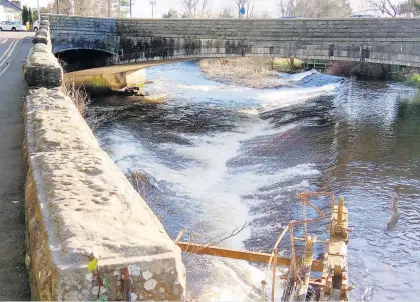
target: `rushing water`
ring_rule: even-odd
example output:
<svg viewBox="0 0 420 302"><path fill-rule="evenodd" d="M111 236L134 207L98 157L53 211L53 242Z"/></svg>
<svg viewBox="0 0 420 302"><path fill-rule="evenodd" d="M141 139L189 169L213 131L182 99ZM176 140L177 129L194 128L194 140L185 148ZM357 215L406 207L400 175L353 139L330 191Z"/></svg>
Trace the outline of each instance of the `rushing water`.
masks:
<svg viewBox="0 0 420 302"><path fill-rule="evenodd" d="M147 76L153 83L146 86L148 91L168 94L168 100L162 104L145 104L136 106L126 118L105 125L96 132L102 146L124 172L136 170L149 175L150 181L145 190L149 204L160 217L166 229L173 239L181 228L186 230L186 240L213 243L245 224L250 225L235 236L217 244L228 247L270 252L273 244L281 231L290 220L301 218L298 193L304 191L331 191L344 196L350 215L349 271L350 281L357 287L350 293L353 300L416 300L420 295L420 225L420 104L409 99L415 92L407 87L393 83L360 81L328 76L312 72L280 76L279 81L283 88L262 90L226 85L205 79L195 63L180 63L147 69ZM258 289L265 273L263 266L213 257L185 255L188 291L191 298L201 300L244 300L258 297ZM396 230L392 232L385 231L390 215L390 198L393 189L398 191L401 217ZM102 107L131 102L124 97L99 98L95 106ZM326 199L314 199L317 205L327 211L329 203ZM323 239L325 224L311 228ZM290 247L286 240L281 246L286 255Z"/></svg>

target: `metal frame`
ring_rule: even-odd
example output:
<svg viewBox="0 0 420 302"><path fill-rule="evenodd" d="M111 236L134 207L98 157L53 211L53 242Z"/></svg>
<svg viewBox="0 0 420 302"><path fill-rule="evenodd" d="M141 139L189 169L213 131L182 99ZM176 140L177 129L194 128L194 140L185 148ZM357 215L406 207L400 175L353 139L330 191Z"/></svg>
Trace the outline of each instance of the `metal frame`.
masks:
<svg viewBox="0 0 420 302"><path fill-rule="evenodd" d="M246 260L250 262L261 262L268 263L265 279L261 282L262 286L262 300L265 301L265 291L266 281L268 277L270 265L272 265L272 278L271 301L274 301L276 277L277 277L277 265L289 266L293 265L293 281L301 281L297 273L297 258L295 248L295 241L304 241L308 248L308 241L309 237L306 224L321 221L328 218L326 214L309 201L309 198L315 196L331 196L332 211L334 211L335 201L335 197L333 192L311 192L309 193L301 193L297 196L302 200L302 208L303 220L294 221L290 221L285 229L281 233L273 247L271 254L253 252L222 248L213 246L182 242L180 240L183 234L183 231L180 232L174 242L180 247L182 251L192 253L209 255L234 259ZM291 247L291 258L278 257L278 248L287 231L289 230ZM324 263L320 261L312 260L312 264L308 274L312 271L324 271ZM294 237L294 226L303 224L304 228L305 238ZM317 212L319 216L311 219L307 219L307 205ZM307 283L320 286L320 282L306 278ZM328 241L323 241L317 240L317 242L324 243L328 243ZM279 278L284 280L284 277Z"/></svg>

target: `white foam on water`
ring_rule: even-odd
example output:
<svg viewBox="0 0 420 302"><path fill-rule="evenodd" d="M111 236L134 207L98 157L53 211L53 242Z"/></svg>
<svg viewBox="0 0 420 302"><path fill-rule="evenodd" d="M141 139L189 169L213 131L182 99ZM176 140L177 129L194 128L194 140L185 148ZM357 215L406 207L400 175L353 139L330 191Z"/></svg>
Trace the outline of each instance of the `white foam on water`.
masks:
<svg viewBox="0 0 420 302"><path fill-rule="evenodd" d="M220 234L229 233L236 228L240 227L250 218L248 204L242 200L242 196L256 193L260 188L273 186L300 177L308 177L319 174L314 165L309 163L304 163L293 167L261 173L260 164L249 162L246 167L234 168L229 165L229 161L238 157L247 156L242 149L244 142L263 136L276 135L291 131L299 126L292 123L280 128L274 128L270 121L260 119L258 115L259 109L270 110L303 102L317 95L333 93L337 85L333 84L319 87L268 89L256 89L227 85L205 79L195 64L183 63L172 66L150 68L147 72L148 78L153 81L152 89L168 92L178 103L180 98L192 102L206 102L210 100L226 104L226 102L244 104L246 108L237 110L248 117L241 119L235 130L212 134L176 134L190 142L189 146L172 143L148 144L131 134L122 126L107 129L107 149L120 168L124 171L139 169L151 175L158 183L162 181L171 185L179 203L185 202L184 210L192 220L187 222L191 229L198 228L202 224L210 225L211 229L204 237L208 239ZM226 260L214 257L210 261L208 278L201 280L199 292L194 293L194 298L200 301L248 301L254 288L260 288L265 273L244 261ZM162 159L158 151L172 152L179 156L191 159L191 162L186 162L183 169L173 169ZM237 235L219 244L226 247L242 249L244 240L250 237L250 229L248 228ZM189 270L199 270L200 264L194 264ZM304 180L296 186L309 184ZM298 75L289 80L299 81ZM284 190L292 190L294 186L289 186ZM309 74L300 74L302 78ZM282 296L280 291L276 297Z"/></svg>
<svg viewBox="0 0 420 302"><path fill-rule="evenodd" d="M204 78L197 64L189 62L155 67L148 69L146 77L154 82L152 85L148 85L150 91L160 93L168 93L174 98L182 98L196 102L206 102L209 100L220 103L243 104L247 107L243 113L254 114L256 109L261 109L267 111L292 105L296 105L316 96L332 94L339 84L333 83L317 87L287 87L272 89L259 89L244 87L233 85L228 85ZM302 72L291 76L287 81L298 81L314 73L313 71Z"/></svg>
<svg viewBox="0 0 420 302"><path fill-rule="evenodd" d="M308 70L308 71L291 74L285 73L279 73L280 77L282 80L286 80L292 82L294 82L302 80L302 79L315 73L319 73L314 69L310 70Z"/></svg>
<svg viewBox="0 0 420 302"><path fill-rule="evenodd" d="M319 87L295 88L286 88L275 90L265 91L261 91L256 93L256 97L260 102L263 112L268 111L275 109L282 108L302 103L312 98L323 95L333 95L338 84L329 84Z"/></svg>
<svg viewBox="0 0 420 302"><path fill-rule="evenodd" d="M259 115L259 111L258 110L254 108L249 108L251 109L244 109L237 111L240 113L248 115L255 115L253 116Z"/></svg>
<svg viewBox="0 0 420 302"><path fill-rule="evenodd" d="M274 129L269 121L256 118L249 118L248 123L238 126L235 132L226 132L216 135L182 135L191 142L191 146L181 146L174 144L154 145L152 149L147 148L143 143L122 129L117 127L110 130L107 136L112 141L107 147L119 166L124 170L139 168L152 176L158 181L163 181L172 185L175 191L188 200L194 206L184 209L195 219L186 227L199 228L200 224L211 225L211 233L205 234L204 239L212 238L216 235L230 232L234 229L240 227L249 219L248 214L249 209L246 203L242 202L241 196L254 193L261 187L284 182L299 176L306 176L315 175L319 173L311 164L304 164L269 173L261 174L248 165L248 170L234 169L228 166L229 160L241 155L241 143L259 136L273 135L293 130L297 125L291 124L280 128ZM233 261L213 258L210 275L197 294L200 301L241 301L248 300L253 291L253 287L259 287L263 278L263 272L244 261ZM181 170L174 170L167 166L157 155L155 151L163 148L193 159L196 163L187 165ZM251 236L248 228L237 235L219 244L226 247L242 249L244 240Z"/></svg>

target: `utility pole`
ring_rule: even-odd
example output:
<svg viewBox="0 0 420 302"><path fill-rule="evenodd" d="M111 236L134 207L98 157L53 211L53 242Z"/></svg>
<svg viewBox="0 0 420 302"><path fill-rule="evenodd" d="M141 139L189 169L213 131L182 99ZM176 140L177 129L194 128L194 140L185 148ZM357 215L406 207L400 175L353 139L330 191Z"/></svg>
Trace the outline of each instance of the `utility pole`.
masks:
<svg viewBox="0 0 420 302"><path fill-rule="evenodd" d="M57 6L56 13L59 14L59 10L60 0L57 0Z"/></svg>
<svg viewBox="0 0 420 302"><path fill-rule="evenodd" d="M40 9L39 0L37 0L37 15L39 24L39 26L41 21L40 16Z"/></svg>
<svg viewBox="0 0 420 302"><path fill-rule="evenodd" d="M152 1L154 0L150 1L150 3L152 7L152 20L154 16L154 5L156 5L156 1Z"/></svg>
<svg viewBox="0 0 420 302"><path fill-rule="evenodd" d="M132 18L132 0L130 0L130 18Z"/></svg>

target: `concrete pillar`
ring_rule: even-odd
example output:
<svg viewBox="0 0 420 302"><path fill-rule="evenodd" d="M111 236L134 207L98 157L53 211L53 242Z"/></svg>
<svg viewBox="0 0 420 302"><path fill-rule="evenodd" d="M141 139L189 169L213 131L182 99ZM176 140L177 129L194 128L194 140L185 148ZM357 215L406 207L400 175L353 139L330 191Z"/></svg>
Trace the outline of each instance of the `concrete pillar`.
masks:
<svg viewBox="0 0 420 302"><path fill-rule="evenodd" d="M75 76L71 74L65 75L70 81L74 81L76 83L83 84L86 90L90 93L94 95L105 94L114 91L122 89L128 86L132 86L141 84L145 84L146 73L145 69L140 69L136 71L123 72L119 73L107 74L83 75L77 75Z"/></svg>
<svg viewBox="0 0 420 302"><path fill-rule="evenodd" d="M146 80L146 70L144 69L139 69L139 70L131 72L127 72L126 75L126 82L127 86L132 86L142 84L144 84Z"/></svg>

